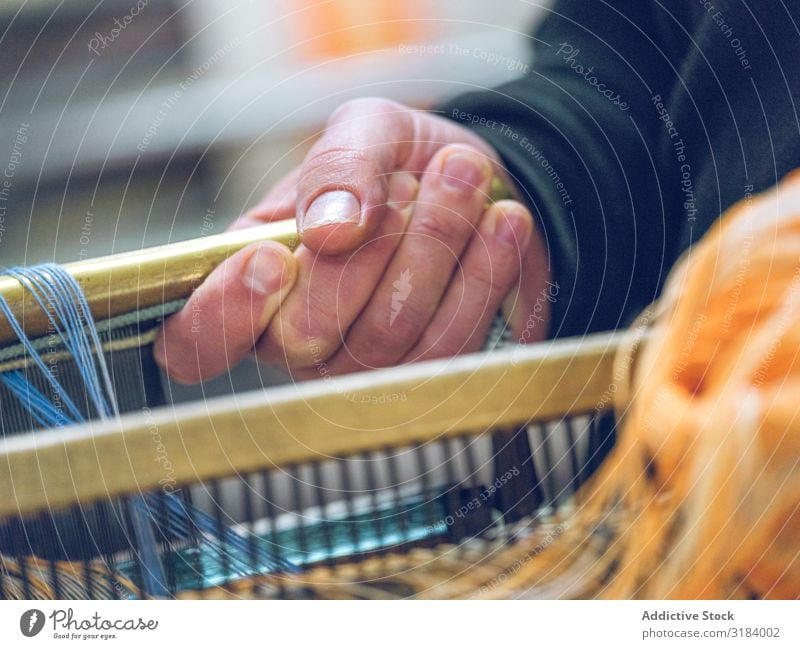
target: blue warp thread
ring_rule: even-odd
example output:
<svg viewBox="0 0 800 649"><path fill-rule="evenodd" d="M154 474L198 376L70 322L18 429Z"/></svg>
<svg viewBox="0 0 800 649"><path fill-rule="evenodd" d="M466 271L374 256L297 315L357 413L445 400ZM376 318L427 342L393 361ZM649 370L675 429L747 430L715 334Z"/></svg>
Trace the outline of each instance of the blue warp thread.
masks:
<svg viewBox="0 0 800 649"><path fill-rule="evenodd" d="M5 274L19 281L48 317L49 332L56 335L75 362L94 412L101 420L117 417L120 413L96 324L81 288L72 276L57 264L45 264L34 267L7 269ZM161 515L159 504L151 493L129 498L132 525L138 548L145 591L153 597L169 596L152 524L154 517L165 529L167 534L174 533L180 538L189 538L197 530L200 544L225 558L230 564L242 564L240 556L252 556L260 570L298 571L293 564L276 556L260 544L218 524L205 513L186 504L172 494L166 495L166 511ZM17 370L0 373L0 381L28 410L39 425L50 429L87 421L85 417L62 385L52 367L45 362L36 346L28 337L5 299L0 294L0 312L5 316L30 360L42 373L52 392L51 399L30 383L23 371ZM250 574L247 566L237 565L236 574L243 576Z"/></svg>
<svg viewBox="0 0 800 649"><path fill-rule="evenodd" d="M89 399L98 417L106 420L120 415L112 382L95 323L81 288L72 276L57 264L43 264L35 267L6 269L3 274L16 279L29 291L49 319L49 331L56 334L73 359L78 369ZM13 313L6 300L0 295L0 311L4 315L35 366L41 371L52 391L53 398L49 399L30 383L22 371L16 370L0 374L0 379L12 394L28 409L35 421L45 427L54 428L87 421L58 379L52 367L45 363ZM143 506L143 497L135 497L131 499L131 520L140 556L145 589L150 595L159 597L168 595L164 573L149 516Z"/></svg>

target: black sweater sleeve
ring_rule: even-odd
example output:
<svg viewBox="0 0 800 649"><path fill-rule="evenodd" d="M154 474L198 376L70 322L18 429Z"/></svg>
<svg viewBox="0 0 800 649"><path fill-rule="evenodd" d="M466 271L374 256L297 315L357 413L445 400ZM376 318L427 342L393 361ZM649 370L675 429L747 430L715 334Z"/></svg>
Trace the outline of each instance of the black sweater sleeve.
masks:
<svg viewBox="0 0 800 649"><path fill-rule="evenodd" d="M550 336L575 335L622 326L654 299L678 251L675 232L681 226L669 220L684 212L660 190L659 136L667 123L658 116L658 94L673 84L674 62L683 55L663 32L663 25L653 19L653 3L645 0L557 0L534 37L534 63L524 78L489 91L477 92L458 97L443 108L444 115L474 129L497 149L539 220L549 254L551 273L558 288L553 305Z"/></svg>

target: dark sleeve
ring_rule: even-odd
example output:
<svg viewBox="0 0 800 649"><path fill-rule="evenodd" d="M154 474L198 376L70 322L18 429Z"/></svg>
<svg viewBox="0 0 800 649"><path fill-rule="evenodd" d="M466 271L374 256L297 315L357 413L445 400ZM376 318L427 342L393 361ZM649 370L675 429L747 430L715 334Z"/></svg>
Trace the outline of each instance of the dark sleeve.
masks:
<svg viewBox="0 0 800 649"><path fill-rule="evenodd" d="M459 96L443 108L444 115L475 130L496 148L538 217L549 253L551 271L558 288L552 307L551 337L578 334L621 327L653 300L674 258L675 224L665 215L676 214L658 185L661 151L657 141L665 123L658 119L655 96L668 92L680 52L672 51L667 27L655 19L654 3L644 0L564 0L556 2L534 36L534 64L523 78L498 88Z"/></svg>

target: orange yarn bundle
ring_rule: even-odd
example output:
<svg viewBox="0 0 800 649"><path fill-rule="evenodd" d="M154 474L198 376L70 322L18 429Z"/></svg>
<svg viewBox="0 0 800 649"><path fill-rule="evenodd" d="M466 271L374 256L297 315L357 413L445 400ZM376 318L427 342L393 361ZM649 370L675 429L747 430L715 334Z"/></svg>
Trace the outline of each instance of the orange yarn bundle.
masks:
<svg viewBox="0 0 800 649"><path fill-rule="evenodd" d="M570 519L570 531L488 596L557 596L627 598L658 598L800 597L800 302L800 172L796 172L771 191L738 203L673 270L633 369L628 408L620 408L622 432L616 448L588 487L588 495Z"/></svg>

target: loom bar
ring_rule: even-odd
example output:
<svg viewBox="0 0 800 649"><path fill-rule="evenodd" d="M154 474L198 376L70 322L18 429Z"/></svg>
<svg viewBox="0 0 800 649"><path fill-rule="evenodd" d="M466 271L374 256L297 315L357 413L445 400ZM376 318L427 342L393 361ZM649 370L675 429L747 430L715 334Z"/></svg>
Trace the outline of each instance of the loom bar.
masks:
<svg viewBox="0 0 800 649"><path fill-rule="evenodd" d="M100 499L227 476L395 447L404 447L440 439L611 408L614 388L613 361L623 333L556 341L261 390L122 416L118 421L98 422L0 440L0 516L34 512L78 502L87 503ZM169 459L171 470L168 476L162 463L154 461L161 443ZM405 399L370 405L376 395L405 394Z"/></svg>

